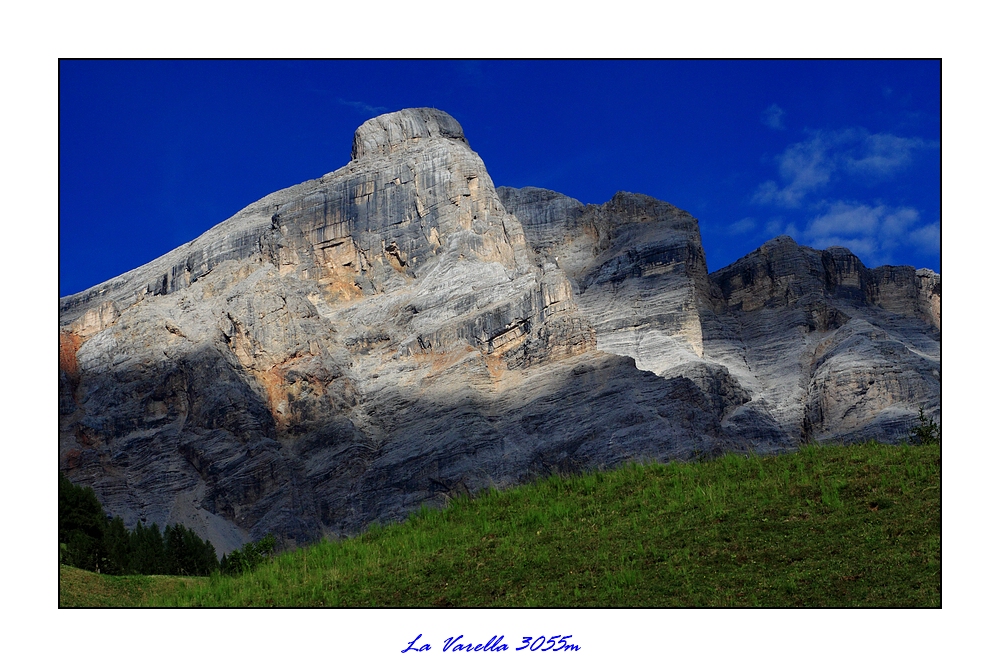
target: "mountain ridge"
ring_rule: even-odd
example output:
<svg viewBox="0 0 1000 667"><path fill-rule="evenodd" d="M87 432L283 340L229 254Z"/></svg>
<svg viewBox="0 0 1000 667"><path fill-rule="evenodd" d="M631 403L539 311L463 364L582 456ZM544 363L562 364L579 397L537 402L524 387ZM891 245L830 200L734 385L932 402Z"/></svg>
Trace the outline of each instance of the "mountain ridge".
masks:
<svg viewBox="0 0 1000 667"><path fill-rule="evenodd" d="M696 218L664 201L622 191L603 205L589 205L541 188L496 188L456 120L436 109L408 109L367 120L355 134L351 162L334 172L265 196L183 246L139 268L60 301L60 469L93 487L108 510L134 521L182 522L226 551L272 531L288 544L357 531L371 521L398 520L420 504L553 471L607 466L634 459L668 460L735 448L780 452L806 440L900 435L912 424L919 408L940 417L940 275L907 267L866 268L850 251L807 249L781 237L709 275Z"/></svg>

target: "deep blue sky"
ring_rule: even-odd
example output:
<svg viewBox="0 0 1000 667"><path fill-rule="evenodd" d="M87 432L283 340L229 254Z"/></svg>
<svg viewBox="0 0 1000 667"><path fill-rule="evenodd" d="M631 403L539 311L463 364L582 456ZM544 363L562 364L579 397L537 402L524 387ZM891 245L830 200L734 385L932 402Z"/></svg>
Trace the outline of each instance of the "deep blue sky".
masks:
<svg viewBox="0 0 1000 667"><path fill-rule="evenodd" d="M354 129L370 116L407 107L433 106L456 117L497 185L546 187L590 203L604 203L618 190L646 193L684 208L699 219L710 271L723 267L782 232L812 247L847 245L868 265L907 264L940 270L940 65L937 60L721 61L92 61L62 60L59 66L60 296L75 293L141 265L190 240L248 204L276 190L332 171L348 163Z"/></svg>

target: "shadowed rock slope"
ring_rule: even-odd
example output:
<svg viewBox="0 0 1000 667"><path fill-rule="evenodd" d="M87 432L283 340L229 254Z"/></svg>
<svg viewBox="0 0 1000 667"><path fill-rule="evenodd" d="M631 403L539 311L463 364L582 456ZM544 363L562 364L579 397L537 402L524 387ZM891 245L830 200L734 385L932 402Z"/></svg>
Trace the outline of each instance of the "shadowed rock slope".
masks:
<svg viewBox="0 0 1000 667"><path fill-rule="evenodd" d="M185 523L225 552L271 531L289 544L356 532L371 521L400 519L421 504L550 472L613 465L631 459L673 459L733 448L783 449L806 439L895 435L909 427L919 406L938 414L940 403L940 278L902 266L868 270L846 250L815 251L781 238L709 277L695 219L665 202L621 192L603 206L588 206L546 190L496 188L455 120L437 109L410 109L370 119L356 131L351 162L334 173L269 195L182 247L140 268L60 301L60 467L76 482L93 486L107 510L134 522Z"/></svg>

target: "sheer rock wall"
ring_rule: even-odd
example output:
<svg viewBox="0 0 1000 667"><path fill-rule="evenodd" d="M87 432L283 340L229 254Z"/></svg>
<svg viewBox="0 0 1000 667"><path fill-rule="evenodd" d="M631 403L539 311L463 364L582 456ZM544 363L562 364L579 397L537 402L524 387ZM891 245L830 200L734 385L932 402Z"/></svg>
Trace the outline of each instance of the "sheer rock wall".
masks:
<svg viewBox="0 0 1000 667"><path fill-rule="evenodd" d="M60 300L60 466L76 482L93 486L107 509L128 522L185 523L225 552L272 531L289 544L356 532L372 521L399 519L422 504L551 472L610 466L632 459L669 460L731 449L783 450L807 439L897 434L911 425L919 406L940 414L940 276L906 267L866 268L846 250L815 251L778 238L727 269L708 275L696 219L667 203L625 192L596 207L538 188L496 188L455 120L437 109L408 109L369 120L356 131L351 162L334 173L266 196L177 250L103 284Z"/></svg>

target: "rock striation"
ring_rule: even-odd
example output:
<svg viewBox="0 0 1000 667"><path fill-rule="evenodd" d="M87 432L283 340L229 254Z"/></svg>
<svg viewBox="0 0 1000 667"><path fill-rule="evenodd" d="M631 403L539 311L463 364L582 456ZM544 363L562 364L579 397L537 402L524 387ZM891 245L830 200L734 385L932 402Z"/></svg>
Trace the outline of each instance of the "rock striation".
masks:
<svg viewBox="0 0 1000 667"><path fill-rule="evenodd" d="M619 193L604 206L586 205L554 192L536 188L498 189L502 202L521 220L530 243L567 270L582 311L595 325L598 348L635 359L638 367L665 378L687 377L716 399L723 430L731 436L789 445L811 440L896 439L907 432L920 408L940 420L940 276L927 270L893 266L869 269L847 249L835 247L822 251L800 246L788 236L778 237L742 259L708 275L695 220L685 212L643 196Z"/></svg>
<svg viewBox="0 0 1000 667"><path fill-rule="evenodd" d="M289 545L358 531L371 522L399 519L423 504L548 473L614 465L634 459L672 460L733 449L779 451L809 439L896 437L911 426L919 407L940 415L940 276L906 267L867 268L846 249L812 250L783 236L713 275L707 271L696 219L665 202L626 192L597 207L540 188L496 188L455 118L435 109L409 109L368 120L356 131L350 163L332 174L266 196L187 244L133 271L60 301L60 466L75 482L93 485L105 507L126 522L185 523L225 552L272 531Z"/></svg>

